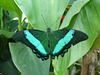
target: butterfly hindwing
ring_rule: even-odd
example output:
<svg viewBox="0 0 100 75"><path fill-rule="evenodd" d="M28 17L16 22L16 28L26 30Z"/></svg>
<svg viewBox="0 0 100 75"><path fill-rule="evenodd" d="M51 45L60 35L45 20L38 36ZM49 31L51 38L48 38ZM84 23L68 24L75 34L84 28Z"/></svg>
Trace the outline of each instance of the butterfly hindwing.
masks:
<svg viewBox="0 0 100 75"><path fill-rule="evenodd" d="M86 40L88 37L86 34L80 31L71 29L72 30L68 29L61 29L63 30L59 30L52 32L52 38L55 38L56 43L55 47L54 45L52 49L54 50L51 52L51 57L54 58L56 56L60 56L58 55L64 56L64 55L68 50L71 46L72 45L74 45L78 43L79 42ZM52 45L54 42L55 41L51 41L50 44Z"/></svg>
<svg viewBox="0 0 100 75"><path fill-rule="evenodd" d="M15 40L23 43L32 49L32 50L37 56L38 57L42 59L42 60L47 59L49 58L48 51L49 53L48 48L48 41L46 35L45 31L44 33L43 31L30 29L31 30L26 30L18 32L15 34L14 33L13 39Z"/></svg>

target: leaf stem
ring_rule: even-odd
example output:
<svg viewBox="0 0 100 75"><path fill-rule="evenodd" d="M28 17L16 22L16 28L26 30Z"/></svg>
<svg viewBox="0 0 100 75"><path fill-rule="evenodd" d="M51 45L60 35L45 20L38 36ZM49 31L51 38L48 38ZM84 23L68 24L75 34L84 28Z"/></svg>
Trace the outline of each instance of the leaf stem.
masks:
<svg viewBox="0 0 100 75"><path fill-rule="evenodd" d="M30 29L31 27L29 21L28 24L27 29Z"/></svg>
<svg viewBox="0 0 100 75"><path fill-rule="evenodd" d="M1 6L1 11L0 9L1 15L1 29L3 29L3 8Z"/></svg>
<svg viewBox="0 0 100 75"><path fill-rule="evenodd" d="M22 13L18 14L17 12L18 16L19 20L18 18L19 25L18 26L18 31L20 31L24 29L23 25L21 23Z"/></svg>

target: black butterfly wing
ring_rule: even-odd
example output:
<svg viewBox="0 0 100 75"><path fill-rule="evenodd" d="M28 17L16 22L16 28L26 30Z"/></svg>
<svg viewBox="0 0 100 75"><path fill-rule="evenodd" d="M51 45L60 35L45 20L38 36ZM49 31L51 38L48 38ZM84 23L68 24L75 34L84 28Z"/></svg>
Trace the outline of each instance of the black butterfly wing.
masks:
<svg viewBox="0 0 100 75"><path fill-rule="evenodd" d="M52 46L53 43L56 42L56 46L55 44L52 48L51 46L51 53L50 53L52 58L55 58L55 56L60 56L58 55L64 56L64 55L68 50L71 46L72 45L74 45L78 43L87 39L88 39L88 36L84 33L80 31L71 29L72 30L68 29L61 29L63 30L59 30L52 32L52 35L50 45ZM52 38L56 40L54 41L52 41Z"/></svg>
<svg viewBox="0 0 100 75"><path fill-rule="evenodd" d="M49 58L49 56L48 51L49 53L48 48L48 40L46 34L47 36L46 32L40 31L41 30L28 29L30 30L26 30L18 32L13 35L13 39L20 42L24 43L24 44L32 49L33 53L35 53L37 57L43 59L41 60L45 60Z"/></svg>

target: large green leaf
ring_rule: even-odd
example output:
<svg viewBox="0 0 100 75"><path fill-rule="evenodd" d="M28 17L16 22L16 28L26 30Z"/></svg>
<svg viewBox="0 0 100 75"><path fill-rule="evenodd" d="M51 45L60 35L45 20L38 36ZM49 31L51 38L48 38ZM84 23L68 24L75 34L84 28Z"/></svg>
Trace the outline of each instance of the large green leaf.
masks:
<svg viewBox="0 0 100 75"><path fill-rule="evenodd" d="M66 73L66 69L73 63L79 59L89 51L93 43L96 38L97 34L100 29L100 10L98 10L100 7L100 0L91 0L87 5L83 7L83 8L78 15L74 26L74 27L72 28L77 29L86 33L89 37L90 38L86 41L80 43L74 46L73 46L69 49L68 53L65 54L64 58L60 57L59 57L58 61L57 59L53 61L54 70L56 74L57 75L64 75Z"/></svg>
<svg viewBox="0 0 100 75"><path fill-rule="evenodd" d="M14 32L9 32L4 30L0 30L0 35L4 35L5 37L10 38L14 35Z"/></svg>
<svg viewBox="0 0 100 75"><path fill-rule="evenodd" d="M95 50L99 50L100 46L100 30L91 48L91 52L93 52Z"/></svg>
<svg viewBox="0 0 100 75"><path fill-rule="evenodd" d="M15 3L14 0L0 0L0 6L6 9L7 10L16 12L18 14L19 20L21 23L22 12L21 11Z"/></svg>
<svg viewBox="0 0 100 75"><path fill-rule="evenodd" d="M27 17L29 21L32 25L33 27L40 30L44 30L44 32L47 28L48 27L49 27L53 30L58 29L58 28L60 21L61 18L65 9L67 6L69 0L14 0L19 7L20 7L23 12Z"/></svg>
<svg viewBox="0 0 100 75"><path fill-rule="evenodd" d="M0 35L0 60L6 61L7 60L10 58L11 58L10 51L9 52L8 40L10 40L3 35Z"/></svg>
<svg viewBox="0 0 100 75"><path fill-rule="evenodd" d="M20 15L21 15L21 11L20 10L13 0L0 0L0 6L1 6L6 9L10 11L12 11L16 12Z"/></svg>
<svg viewBox="0 0 100 75"><path fill-rule="evenodd" d="M88 0L83 0L85 1L81 0L79 0L75 1L72 5L72 6L69 10L64 19L60 28L61 29L69 25L70 22L75 15L78 14L84 5L90 1Z"/></svg>
<svg viewBox="0 0 100 75"><path fill-rule="evenodd" d="M20 75L19 71L17 70L13 63L11 59L5 62L1 61L0 62L0 72L4 74L5 75Z"/></svg>
<svg viewBox="0 0 100 75"><path fill-rule="evenodd" d="M10 46L10 50L12 57L12 59L14 63L18 69L22 74L23 75L49 75L49 71L50 61L49 59L45 61L43 61L40 59L36 57L36 55L31 51L33 50L31 50L23 44L19 43L10 43L9 46Z"/></svg>

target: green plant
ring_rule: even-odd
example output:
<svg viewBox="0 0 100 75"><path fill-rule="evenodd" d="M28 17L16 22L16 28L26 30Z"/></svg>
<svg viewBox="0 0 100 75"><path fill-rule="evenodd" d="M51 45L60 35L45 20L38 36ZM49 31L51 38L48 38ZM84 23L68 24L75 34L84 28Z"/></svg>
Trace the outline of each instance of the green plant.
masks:
<svg viewBox="0 0 100 75"><path fill-rule="evenodd" d="M100 21L100 10L98 10L100 7L100 1L98 0L74 0L65 0L28 0L1 0L0 3L0 46L0 72L6 75L30 75L49 75L49 73L52 75L55 73L57 75L65 75L66 72L68 67L70 67L69 71L71 71L73 67L73 63L78 60L88 52L92 46L96 38L98 33L100 30L100 25L99 27ZM13 40L11 38L17 29L17 31L20 31L26 29L37 29L41 30L46 31L46 28L49 27L53 30L57 30L58 29L61 18L68 4L70 4L72 5L65 16L65 17L60 27L60 29L65 28L65 29L70 28L76 29L85 32L89 37L89 39L87 41L80 43L75 46L72 46L62 59L62 57L59 56L59 58L52 61L52 64L54 71L52 71L52 74L49 70L50 66L50 60L43 61L35 56L30 49L23 44L21 43L11 43ZM25 22L25 18L24 20L22 20L22 16L23 12L25 14L27 19L28 19L28 23ZM14 17L18 17L18 20L13 20Z"/></svg>

